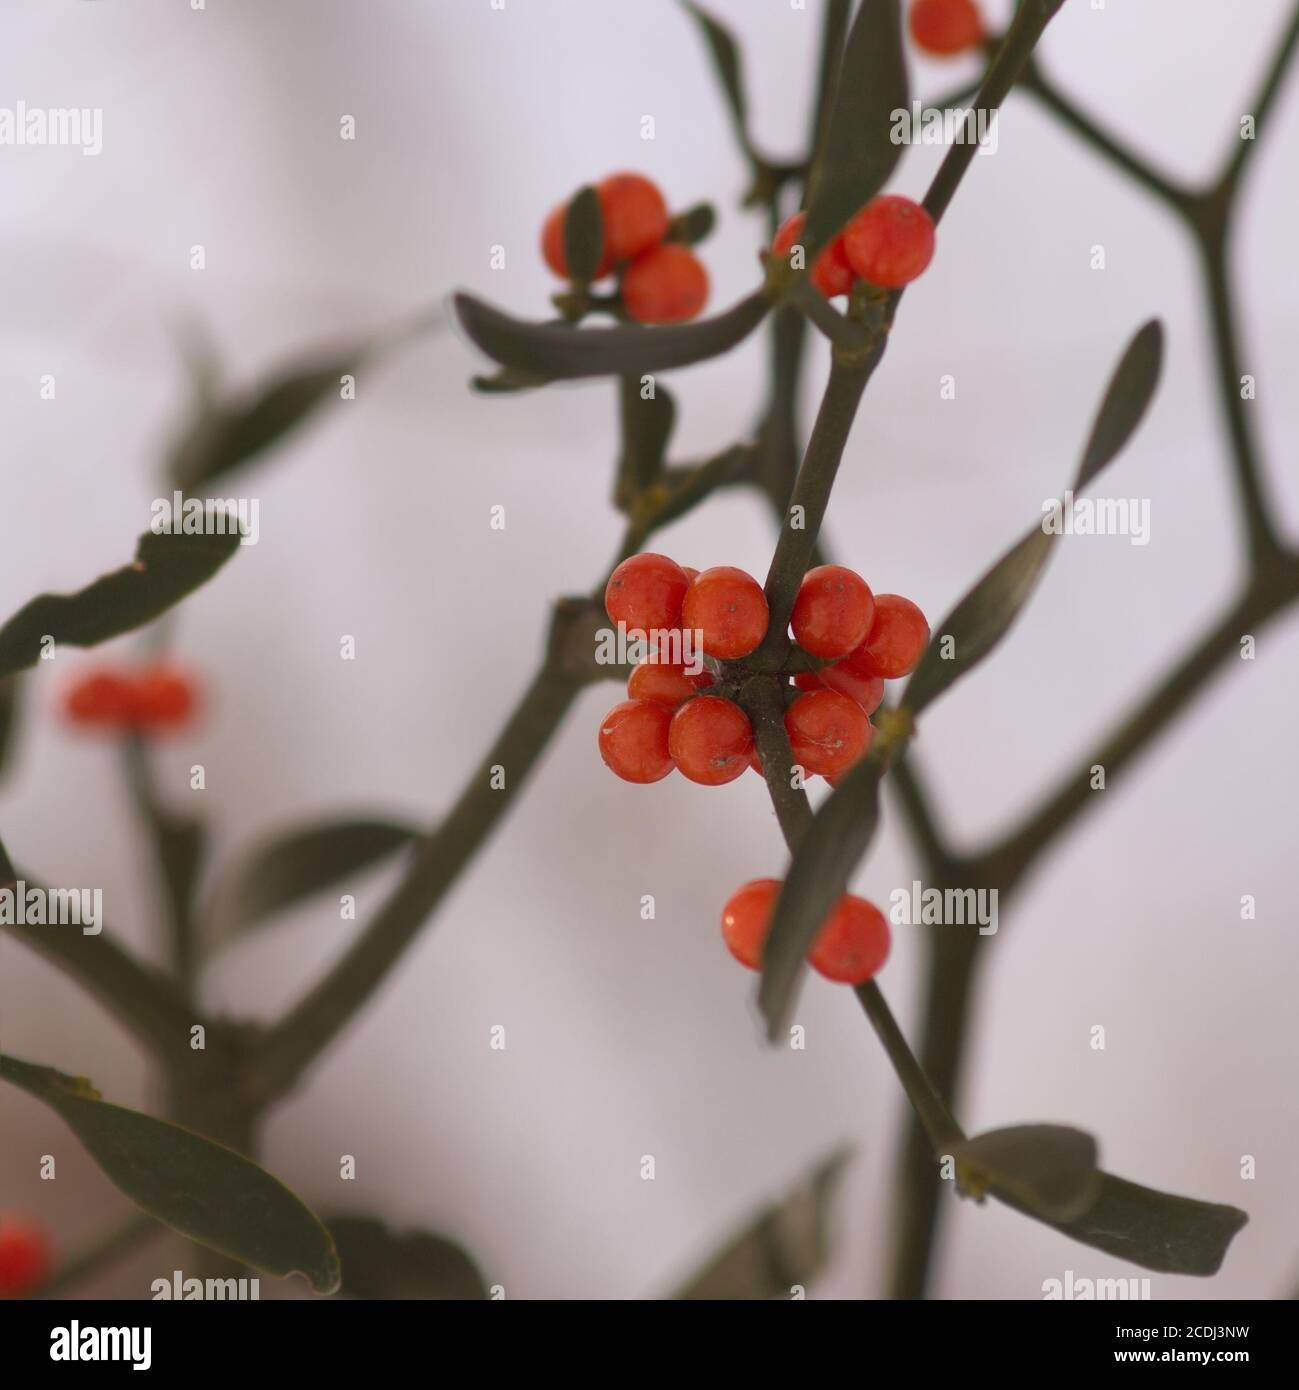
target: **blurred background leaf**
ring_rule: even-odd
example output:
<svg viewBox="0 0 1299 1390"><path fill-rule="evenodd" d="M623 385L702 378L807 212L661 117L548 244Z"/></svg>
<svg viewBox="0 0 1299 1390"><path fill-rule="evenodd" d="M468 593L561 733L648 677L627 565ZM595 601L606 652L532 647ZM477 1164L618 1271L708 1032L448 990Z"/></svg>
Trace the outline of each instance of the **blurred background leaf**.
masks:
<svg viewBox="0 0 1299 1390"><path fill-rule="evenodd" d="M338 1251L342 1270L341 1296L371 1300L482 1300L488 1297L487 1285L475 1263L460 1246L441 1236L417 1229L396 1234L377 1218L354 1213L329 1217L327 1224Z"/></svg>
<svg viewBox="0 0 1299 1390"><path fill-rule="evenodd" d="M579 190L567 206L564 225L565 243L565 256L571 279L575 284L586 285L596 278L603 250L604 238L601 208L595 188L588 185Z"/></svg>
<svg viewBox="0 0 1299 1390"><path fill-rule="evenodd" d="M722 87L740 148L753 165L760 163L748 134L748 108L743 71L739 48L729 29L693 0L682 0L683 7L699 27L708 47L713 64Z"/></svg>

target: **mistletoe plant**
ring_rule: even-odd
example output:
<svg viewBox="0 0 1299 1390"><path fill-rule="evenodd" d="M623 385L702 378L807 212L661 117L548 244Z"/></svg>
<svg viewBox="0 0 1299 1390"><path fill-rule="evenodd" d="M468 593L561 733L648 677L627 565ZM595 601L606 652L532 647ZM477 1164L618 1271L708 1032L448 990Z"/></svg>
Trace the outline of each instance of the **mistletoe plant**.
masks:
<svg viewBox="0 0 1299 1390"><path fill-rule="evenodd" d="M618 394L621 441L612 496L626 523L611 566L589 593L556 603L540 667L448 815L430 831L366 819L295 827L221 870L201 906L195 889L210 846L202 824L169 808L152 778L151 738L187 717L193 691L164 661L137 672L99 672L77 692L68 712L121 738L132 793L151 835L170 917L171 971L142 965L111 934L69 935L14 921L3 927L96 994L155 1057L166 1086L168 1119L108 1104L87 1081L3 1054L0 1076L52 1107L144 1215L53 1273L29 1225L0 1221L0 1281L42 1291L66 1287L165 1225L227 1260L273 1275L302 1271L317 1291L370 1296L484 1296L485 1284L463 1252L430 1233L393 1234L374 1218L348 1213L323 1221L255 1161L261 1122L358 1015L503 816L580 692L598 681L629 678L628 698L600 726L598 744L608 766L632 783L680 772L708 786L756 771L764 780L790 853L780 876L717 892L724 938L736 958L761 972L757 999L771 1039L783 1037L807 962L853 989L912 1108L911 1126L897 1165L895 1297L926 1291L942 1193L999 1201L1071 1238L1153 1270L1203 1276L1216 1272L1246 1213L1140 1186L1100 1169L1095 1138L1065 1124L1031 1122L968 1137L955 1116L972 996L983 954L978 933L927 933L928 971L919 1047L904 1038L877 979L890 944L883 914L845 889L875 838L887 783L931 886L1012 894L1090 804L1090 769L1118 775L1176 719L1238 646L1299 596L1299 556L1281 540L1268 512L1242 375L1228 257L1238 194L1256 142L1246 138L1211 185L1190 188L1154 169L1060 93L1034 55L1062 0L1022 0L1004 35L987 34L972 0L914 0L911 40L932 53L979 51L986 61L977 87L948 99L991 117L1017 87L1174 213L1200 252L1247 562L1238 597L1050 796L1000 841L973 851L955 849L935 819L910 746L928 708L991 654L1034 593L1057 537L1034 524L938 623L828 558L819 538L848 435L912 281L942 249L941 221L973 163L974 143L953 143L919 205L884 191L903 149L890 132L909 95L899 0L826 0L807 156L791 163L766 158L750 135L743 65L734 37L701 7L685 0L713 59L768 234L749 296L702 320L708 276L694 249L715 221L706 203L673 215L650 180L624 173L582 189L545 219L541 252L565 283L551 321L527 322L464 293L453 300L460 326L497 369L473 383L481 393L526 392L580 379L608 379ZM282 1017L266 1025L206 1015L198 999L204 959L218 942L398 851L409 857L396 888L336 961ZM151 623L228 563L240 539L214 525L142 538L134 561L74 594L35 598L0 630L7 728L19 673L62 644L88 646ZM168 460L168 481L197 495L252 465L394 339L292 367L251 397L227 397L203 371L197 411ZM726 1245L680 1296L771 1296L813 1277L826 1255L826 1206L844 1155L834 1154L788 1199ZM704 460L671 461L675 406L661 375L723 354L762 327L770 339L768 390L751 436ZM752 487L768 500L780 530L764 583L727 567L696 573L646 549L655 532L725 487ZM1153 321L1136 330L1109 376L1067 486L1081 494L1124 449L1157 391L1163 332ZM814 424L804 445L795 407L810 334L825 338L829 363ZM1265 129L1299 33L1298 7L1250 111L1250 135ZM819 773L833 788L814 813L805 782ZM636 655L606 659L612 627ZM4 878L36 884L3 861Z"/></svg>

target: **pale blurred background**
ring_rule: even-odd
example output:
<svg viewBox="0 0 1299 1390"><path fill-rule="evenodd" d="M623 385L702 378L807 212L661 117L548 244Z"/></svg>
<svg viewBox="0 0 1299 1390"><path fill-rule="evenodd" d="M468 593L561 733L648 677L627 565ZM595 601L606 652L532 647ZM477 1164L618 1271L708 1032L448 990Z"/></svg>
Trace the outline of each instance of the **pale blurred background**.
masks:
<svg viewBox="0 0 1299 1390"><path fill-rule="evenodd" d="M86 3L10 0L0 15L0 105L103 107L103 151L0 147L0 385L7 456L0 614L125 561L160 491L159 459L187 399L178 341L187 322L209 329L236 384L251 384L287 354L369 335L466 287L526 317L544 317L551 284L534 247L543 213L581 183L622 167L646 170L679 208L709 197L721 216L703 254L721 308L755 285L761 218L735 210L746 178L699 34L670 0L318 0ZM839 1251L816 1296L858 1297L882 1291L901 1092L851 993L813 979L798 1005L807 1051L765 1050L751 1010L753 979L724 953L716 913L740 881L783 872L785 851L757 778L706 791L676 778L644 790L618 783L598 762L594 728L617 688L587 692L512 816L371 1007L268 1126L266 1164L317 1208L360 1207L459 1237L510 1297L643 1297L664 1293L744 1217L843 1140L857 1147L838 1205ZM1007 646L925 720L920 749L946 819L963 842L997 831L1083 753L1227 600L1238 572L1237 537L1193 250L1169 216L1021 96L1001 116L998 153L977 159L941 230L936 263L910 294L855 429L831 509L827 540L878 589L905 591L935 620L1067 480L1104 381L1132 330L1154 313L1168 326L1168 367L1155 407L1106 491L1151 499L1152 542L1069 540ZM207 813L223 856L302 818L378 810L431 822L450 803L536 665L549 599L589 588L614 551L615 406L608 384L488 400L466 388L482 361L449 328L361 374L356 402L337 404L227 491L261 499L261 538L180 610L175 649L210 683L210 719L161 755L175 804ZM1230 666L1173 734L1120 780L1004 914L981 996L961 1118L969 1129L1050 1118L1095 1130L1106 1166L1138 1182L1243 1206L1252 1218L1213 1281L1150 1275L1155 1297L1279 1297L1298 1271L1293 894L1299 622L1291 615L1264 632L1257 662ZM1068 0L1042 48L1045 67L1077 100L1175 175L1205 177L1225 156L1290 7L1281 0ZM110 747L66 733L51 705L87 655L68 650L28 682L22 746L2 792L0 831L13 858L55 884L101 886L112 932L156 958L159 907ZM1299 293L1294 261L1299 80L1285 89L1246 188L1236 265L1269 490L1294 535ZM112 1100L155 1106L146 1059L81 990L11 942L0 942L0 1041L17 1055L91 1075ZM71 1253L128 1210L52 1114L8 1087L0 1091L0 1207L31 1209ZM1036 1298L1047 1278L1143 1274L1001 1208L952 1204L936 1292L945 1297ZM773 155L796 155L803 138L821 16L781 0L710 0L744 40L755 135ZM295 999L352 936L331 894L222 958L205 991L211 1007L269 1019ZM748 432L760 402L764 347L756 338L727 359L675 375L678 459L703 455ZM655 541L684 563L765 569L774 537L758 500L732 492ZM855 888L882 902L914 869L893 809ZM903 927L881 984L913 1037L922 943ZM175 1262L157 1245L87 1291L137 1297ZM939 97L971 71L962 62L914 64L917 93ZM942 151L910 151L893 185L918 197ZM362 918L381 900L390 870L356 883ZM809 418L826 364L816 346L806 380ZM57 1183L36 1179L43 1152L59 1156ZM208 791L188 791L190 763L207 765ZM337 1177L342 1153L357 1155L357 1181ZM1243 893L1256 895L1258 920L1238 920Z"/></svg>

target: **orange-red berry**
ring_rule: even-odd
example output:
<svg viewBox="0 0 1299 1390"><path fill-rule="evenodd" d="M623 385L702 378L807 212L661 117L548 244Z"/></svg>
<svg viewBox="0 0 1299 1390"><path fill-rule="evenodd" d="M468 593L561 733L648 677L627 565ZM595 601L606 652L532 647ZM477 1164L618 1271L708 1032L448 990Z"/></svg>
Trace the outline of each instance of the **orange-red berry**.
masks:
<svg viewBox="0 0 1299 1390"><path fill-rule="evenodd" d="M843 233L846 256L856 274L873 285L888 289L900 288L916 278L928 267L934 253L935 241L933 221L923 207L909 199L898 195L882 195L875 198L853 218Z"/></svg>
<svg viewBox="0 0 1299 1390"><path fill-rule="evenodd" d="M0 1213L0 1298L23 1296L40 1286L48 1277L52 1263L49 1239L43 1229L22 1215Z"/></svg>
<svg viewBox="0 0 1299 1390"><path fill-rule="evenodd" d="M929 628L922 611L910 600L896 594L878 594L875 601L875 617L866 641L842 663L854 671L887 679L895 679L914 670L929 641Z"/></svg>
<svg viewBox="0 0 1299 1390"><path fill-rule="evenodd" d="M764 946L776 900L782 885L776 879L758 879L745 884L734 893L724 906L721 919L722 933L726 945L734 957L750 969L759 970Z"/></svg>
<svg viewBox="0 0 1299 1390"><path fill-rule="evenodd" d="M874 615L874 599L870 589L856 572L839 565L823 565L810 570L804 577L792 611L791 624L794 636L803 649L816 657L834 659L848 655L864 641L870 630Z"/></svg>
<svg viewBox="0 0 1299 1390"><path fill-rule="evenodd" d="M134 690L130 675L105 667L90 672L78 678L65 692L63 702L64 713L72 723L91 728L118 730L130 727L134 717Z"/></svg>
<svg viewBox="0 0 1299 1390"><path fill-rule="evenodd" d="M132 682L133 719L138 728L151 729L180 726L188 722L195 712L198 701L196 685L187 672L159 661L136 672Z"/></svg>
<svg viewBox="0 0 1299 1390"><path fill-rule="evenodd" d="M647 324L667 324L687 321L697 316L707 301L709 285L707 271L690 249L677 243L666 243L649 250L632 262L620 281L623 306L630 319Z"/></svg>
<svg viewBox="0 0 1299 1390"><path fill-rule="evenodd" d="M699 632L703 649L708 655L724 660L738 659L752 652L761 642L767 631L769 611L764 591L751 576L736 567L720 566L703 571L689 585L681 611L681 626Z"/></svg>
<svg viewBox="0 0 1299 1390"><path fill-rule="evenodd" d="M847 259L841 235L834 239L817 257L809 276L812 284L824 297L829 298L850 293L855 276ZM803 210L790 216L776 233L771 249L773 255L787 257L794 246L800 244L806 215Z"/></svg>
<svg viewBox="0 0 1299 1390"><path fill-rule="evenodd" d="M543 225L541 240L542 255L549 269L558 277L566 280L571 278L566 256L565 235L567 204L562 204L551 210ZM593 278L598 280L608 275L613 267L613 258L606 245L602 251L601 258Z"/></svg>
<svg viewBox="0 0 1299 1390"><path fill-rule="evenodd" d="M694 674L687 672L683 663L645 661L634 668L628 681L627 692L630 699L656 701L674 708L712 683L712 675L705 670Z"/></svg>
<svg viewBox="0 0 1299 1390"><path fill-rule="evenodd" d="M862 984L873 977L885 963L890 950L891 936L887 921L877 907L862 898L844 895L820 931L809 953L809 963L821 974L832 981L854 985Z"/></svg>
<svg viewBox="0 0 1299 1390"><path fill-rule="evenodd" d="M605 252L614 261L630 260L659 245L667 234L669 219L667 204L657 185L643 176L634 173L620 172L609 176L598 184L596 190L601 209Z"/></svg>
<svg viewBox="0 0 1299 1390"><path fill-rule="evenodd" d="M822 688L799 695L786 711L784 720L795 761L806 773L827 776L837 776L853 764L868 747L873 731L866 713L854 700L838 691Z"/></svg>
<svg viewBox="0 0 1299 1390"><path fill-rule="evenodd" d="M848 696L858 703L868 716L874 713L882 702L884 694L884 681L877 676L864 674L849 665L845 660L822 668L815 674L819 684Z"/></svg>
<svg viewBox="0 0 1299 1390"><path fill-rule="evenodd" d="M630 556L615 568L606 586L605 605L610 620L616 624L622 622L628 630L650 631L675 629L680 626L683 600L690 582L683 569L668 557L651 552Z"/></svg>
<svg viewBox="0 0 1299 1390"><path fill-rule="evenodd" d="M979 45L983 38L982 20L974 0L914 0L909 15L909 28L913 40L919 48L935 56L952 56Z"/></svg>
<svg viewBox="0 0 1299 1390"><path fill-rule="evenodd" d="M742 775L749 765L753 749L752 729L744 712L732 701L715 696L699 695L680 706L671 717L668 744L671 757L682 774L691 781L708 786L725 784Z"/></svg>
<svg viewBox="0 0 1299 1390"><path fill-rule="evenodd" d="M617 776L629 782L647 784L661 780L671 772L674 764L669 751L669 728L672 718L672 709L658 701L629 700L616 705L602 721L599 732L599 747L602 759Z"/></svg>

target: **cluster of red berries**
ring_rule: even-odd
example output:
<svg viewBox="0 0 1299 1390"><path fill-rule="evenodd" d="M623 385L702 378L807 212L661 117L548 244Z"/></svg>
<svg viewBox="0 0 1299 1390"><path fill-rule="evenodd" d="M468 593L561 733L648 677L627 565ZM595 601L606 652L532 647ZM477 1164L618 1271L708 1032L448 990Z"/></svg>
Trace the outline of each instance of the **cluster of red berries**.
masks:
<svg viewBox="0 0 1299 1390"><path fill-rule="evenodd" d="M662 192L653 181L634 173L616 173L595 185L603 231L602 256L593 278L598 281L616 272L623 309L630 318L643 324L681 323L698 316L706 302L710 283L703 264L686 245L667 240L671 218ZM547 265L560 278L571 279L565 251L566 203L554 208L543 225L540 250Z"/></svg>
<svg viewBox="0 0 1299 1390"><path fill-rule="evenodd" d="M922 205L900 195L879 195L858 212L841 232L818 256L810 270L810 281L826 299L850 293L856 278L883 289L898 289L918 277L928 267L935 250L934 223ZM772 242L771 254L786 257L800 242L807 213L799 210L783 223Z"/></svg>
<svg viewBox="0 0 1299 1390"><path fill-rule="evenodd" d="M909 28L913 40L919 48L934 56L944 57L957 55L981 44L985 36L981 16L974 0L914 0L909 15Z"/></svg>
<svg viewBox="0 0 1299 1390"><path fill-rule="evenodd" d="M686 569L663 555L639 554L621 563L610 577L604 600L610 620L628 631L652 635L662 648L677 633L682 654L692 642L713 667L691 672L682 662L656 661L654 653L631 673L627 698L601 722L598 745L606 765L626 781L652 784L677 768L690 780L706 786L729 783L751 766L761 772L748 717L730 695L735 674L719 664L739 661L757 649L767 634L769 612L765 593L753 578L740 569L722 566L700 572ZM841 566L825 565L807 572L793 608L790 627L802 651L829 664L796 676L784 720L795 761L808 774L837 779L866 752L873 732L869 717L883 700L883 682L913 670L928 640L929 628L919 608L901 595L874 595L861 576Z"/></svg>
<svg viewBox="0 0 1299 1390"><path fill-rule="evenodd" d="M39 1287L48 1277L51 1265L50 1244L44 1231L25 1217L13 1214L0 1213L0 1298L21 1297Z"/></svg>
<svg viewBox="0 0 1299 1390"><path fill-rule="evenodd" d="M825 921L808 954L808 964L830 981L858 985L872 978L886 962L892 939L887 921L878 908L863 898L845 894ZM735 892L723 908L721 921L723 940L733 956L748 968L760 971L764 946L782 883L771 878L748 882Z"/></svg>
<svg viewBox="0 0 1299 1390"><path fill-rule="evenodd" d="M64 692L63 711L73 724L98 730L154 732L183 726L192 719L198 704L197 686L187 673L165 662L156 662L131 670L102 666L82 675Z"/></svg>

